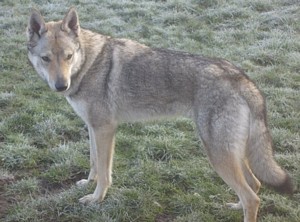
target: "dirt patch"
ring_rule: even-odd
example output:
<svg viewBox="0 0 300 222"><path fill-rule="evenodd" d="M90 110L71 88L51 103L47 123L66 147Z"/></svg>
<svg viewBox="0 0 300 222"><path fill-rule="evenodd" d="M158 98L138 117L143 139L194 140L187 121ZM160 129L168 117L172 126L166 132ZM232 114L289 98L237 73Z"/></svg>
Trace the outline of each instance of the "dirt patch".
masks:
<svg viewBox="0 0 300 222"><path fill-rule="evenodd" d="M11 175L0 175L0 220L2 217L3 219L5 215L10 206L11 202L11 198L9 196L5 195L5 185L13 182L16 179Z"/></svg>
<svg viewBox="0 0 300 222"><path fill-rule="evenodd" d="M63 189L67 189L78 181L84 178L87 178L88 174L87 172L73 172L72 174L71 172L70 178L66 180L58 182L50 182L49 180L42 178L39 183L40 189L42 194L55 193L59 192Z"/></svg>

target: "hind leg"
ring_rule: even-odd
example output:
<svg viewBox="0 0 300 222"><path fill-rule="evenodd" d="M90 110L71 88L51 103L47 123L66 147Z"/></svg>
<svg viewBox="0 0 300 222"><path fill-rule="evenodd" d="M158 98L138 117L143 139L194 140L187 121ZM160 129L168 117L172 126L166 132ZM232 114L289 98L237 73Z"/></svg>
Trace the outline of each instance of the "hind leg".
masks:
<svg viewBox="0 0 300 222"><path fill-rule="evenodd" d="M244 222L254 222L256 221L259 204L260 201L259 198L250 186L247 181L243 171L242 163L240 159L236 158L235 153L228 152L223 154L219 156L210 156L210 158L212 165L216 171L220 176L237 194L240 200L240 202L244 212ZM236 205L239 206L239 204Z"/></svg>
<svg viewBox="0 0 300 222"><path fill-rule="evenodd" d="M199 131L201 137L207 150L208 155L212 165L221 178L234 190L240 199L240 203L231 205L234 208L238 208L242 206L244 213L244 222L255 222L256 220L260 200L256 194L259 184L245 161L247 144L249 135L250 115L250 111L247 104L237 96L233 95L230 97L225 97L226 104L222 101L217 101L213 108L196 113L196 121Z"/></svg>
<svg viewBox="0 0 300 222"><path fill-rule="evenodd" d="M244 175L248 184L252 189L255 193L259 193L258 192L260 188L261 184L257 178L255 177L250 168L247 162L245 160L241 162L243 175ZM236 210L242 209L243 208L242 203L240 200L238 203L227 203L226 205L230 208Z"/></svg>

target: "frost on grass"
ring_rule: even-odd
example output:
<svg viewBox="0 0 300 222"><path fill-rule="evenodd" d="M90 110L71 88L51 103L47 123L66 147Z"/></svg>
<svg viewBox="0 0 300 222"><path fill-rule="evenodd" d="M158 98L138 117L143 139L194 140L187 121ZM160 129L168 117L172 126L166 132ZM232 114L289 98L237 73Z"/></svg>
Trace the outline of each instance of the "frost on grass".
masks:
<svg viewBox="0 0 300 222"><path fill-rule="evenodd" d="M87 133L82 123L63 98L51 92L27 63L26 52L26 38L24 33L31 7L39 8L48 20L60 20L70 5L76 6L80 17L80 24L85 28L116 37L129 38L146 44L153 47L180 50L212 57L224 57L247 71L264 94L267 100L269 124L273 137L275 157L292 175L299 185L299 154L299 61L300 57L299 16L299 0L231 0L227 1L215 0L176 0L160 1L106 0L100 1L92 0L48 1L44 0L34 1L25 0L21 2L4 0L0 2L0 25L2 29L0 59L0 179L11 183L0 186L0 221L88 221L133 221L242 221L241 211L229 211L223 207L227 201L236 201L236 197L210 167L203 147L196 136L195 127L190 121L181 120L147 123L123 124L119 126L116 138L116 152L113 171L113 184L103 204L90 206L81 206L78 202L79 198L93 191L93 184L84 189L79 189L74 185L77 180L87 177L89 166L89 146ZM286 198L264 189L260 192L262 202L259 215L262 222L281 221L299 221L299 193L293 198ZM6 194L10 193L18 196L4 212L1 207L10 201L3 199L3 187ZM14 174L16 179L9 179ZM269 202L276 201L276 206Z"/></svg>

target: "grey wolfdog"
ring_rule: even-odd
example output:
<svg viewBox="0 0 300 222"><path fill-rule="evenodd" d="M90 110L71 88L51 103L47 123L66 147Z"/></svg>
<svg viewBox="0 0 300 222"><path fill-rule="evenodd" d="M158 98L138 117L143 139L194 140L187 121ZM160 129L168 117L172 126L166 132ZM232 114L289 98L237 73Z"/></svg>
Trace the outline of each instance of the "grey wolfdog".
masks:
<svg viewBox="0 0 300 222"><path fill-rule="evenodd" d="M88 126L90 142L90 172L88 178L78 181L78 185L84 185L93 180L98 183L93 194L86 195L79 200L83 203L91 203L103 200L112 181L111 177L114 148L114 137L117 125L120 122L181 115L191 118L195 121L199 136L202 140L211 164L218 174L237 194L240 200L238 204L228 203L230 207L235 209L244 208L244 222L256 221L260 200L257 194L261 184L258 179L284 193L293 193L293 187L290 177L275 161L273 157L271 137L267 127L265 102L263 97L253 82L238 68L226 60L220 59L213 59L187 53L161 49L154 49L127 39L116 39L89 31L80 27L78 16L75 8L70 8L62 21L46 23L38 10L33 9L29 21L27 30L28 44L28 57L38 74L47 82L51 89L61 93Z"/></svg>

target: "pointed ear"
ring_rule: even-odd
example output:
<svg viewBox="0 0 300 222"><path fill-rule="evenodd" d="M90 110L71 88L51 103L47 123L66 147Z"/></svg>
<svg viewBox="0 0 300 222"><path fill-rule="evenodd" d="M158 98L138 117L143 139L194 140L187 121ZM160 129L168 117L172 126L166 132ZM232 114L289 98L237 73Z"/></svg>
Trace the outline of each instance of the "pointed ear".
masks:
<svg viewBox="0 0 300 222"><path fill-rule="evenodd" d="M35 33L40 37L43 33L47 31L46 29L45 22L39 11L35 9L32 9L32 10L28 25L28 35L29 39L32 38Z"/></svg>
<svg viewBox="0 0 300 222"><path fill-rule="evenodd" d="M80 28L79 24L79 20L78 15L75 8L73 7L71 7L64 18L62 22L62 27L61 27L63 31L69 32L73 32L76 36L79 36Z"/></svg>

